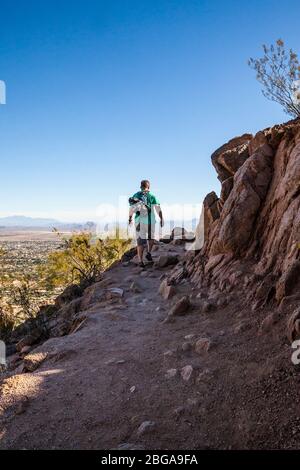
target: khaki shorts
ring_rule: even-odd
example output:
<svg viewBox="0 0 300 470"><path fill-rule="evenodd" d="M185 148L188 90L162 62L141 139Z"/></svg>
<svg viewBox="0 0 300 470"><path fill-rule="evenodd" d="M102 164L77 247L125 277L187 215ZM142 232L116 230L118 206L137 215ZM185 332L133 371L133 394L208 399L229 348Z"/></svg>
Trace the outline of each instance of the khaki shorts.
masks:
<svg viewBox="0 0 300 470"><path fill-rule="evenodd" d="M147 244L147 240L154 240L155 236L155 223L151 224L146 224L140 223L136 225L136 235L137 245L140 246Z"/></svg>

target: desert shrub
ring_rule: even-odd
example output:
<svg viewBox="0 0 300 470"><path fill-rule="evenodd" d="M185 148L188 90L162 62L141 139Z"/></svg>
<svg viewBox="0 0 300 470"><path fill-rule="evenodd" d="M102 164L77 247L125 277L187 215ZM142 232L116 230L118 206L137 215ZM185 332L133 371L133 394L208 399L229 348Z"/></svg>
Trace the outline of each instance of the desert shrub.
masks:
<svg viewBox="0 0 300 470"><path fill-rule="evenodd" d="M16 317L14 313L13 308L9 305L5 305L5 307L1 306L0 307L0 340L4 340L5 341L13 330L16 325Z"/></svg>
<svg viewBox="0 0 300 470"><path fill-rule="evenodd" d="M10 292L10 296L11 300L15 306L19 307L19 313L24 319L33 318L36 314L39 308L38 302L36 300L36 292L33 281L31 280L29 276L23 276L21 279L14 281Z"/></svg>
<svg viewBox="0 0 300 470"><path fill-rule="evenodd" d="M10 332L17 326L27 320L35 317L39 309L39 304L37 300L34 286L29 278L25 277L18 279L14 279L7 276L0 286L0 336L6 335Z"/></svg>
<svg viewBox="0 0 300 470"><path fill-rule="evenodd" d="M5 250L0 247L0 339L6 340L14 329L22 323L30 319L34 319L40 307L40 304L38 300L38 292L39 288L36 284L36 273L33 272L27 273L14 272L6 269L5 262Z"/></svg>
<svg viewBox="0 0 300 470"><path fill-rule="evenodd" d="M58 233L62 240L62 245L60 249L50 253L46 262L40 269L40 276L44 279L45 285L48 289L52 289L61 286L65 287L71 284L91 284L106 269L115 261L119 259L130 246L131 240L118 237L102 239L96 238L89 232L74 233L70 238L64 238Z"/></svg>
<svg viewBox="0 0 300 470"><path fill-rule="evenodd" d="M42 305L44 305L50 293L52 299L59 294L69 285L74 284L87 285L93 282L106 269L115 261L121 258L124 253L130 248L131 240L121 238L117 232L115 238L97 239L89 232L74 233L70 238L64 238L61 234L57 233L61 241L60 247L49 254L45 262L36 266L28 272L17 273L8 272L1 268L1 254L5 254L0 250L0 338L5 340L16 327L29 319L34 325L38 320L38 313Z"/></svg>
<svg viewBox="0 0 300 470"><path fill-rule="evenodd" d="M280 39L274 44L269 47L263 45L264 54L261 58L257 59L250 58L248 62L249 66L255 70L257 79L262 85L262 92L265 97L280 104L286 113L294 117L300 117L300 68L298 56L292 49L286 50L284 42Z"/></svg>
<svg viewBox="0 0 300 470"><path fill-rule="evenodd" d="M9 333L14 328L16 319L15 318L12 306L6 303L3 297L3 284L6 278L3 272L2 259L5 253L4 249L0 245L0 339L5 341Z"/></svg>

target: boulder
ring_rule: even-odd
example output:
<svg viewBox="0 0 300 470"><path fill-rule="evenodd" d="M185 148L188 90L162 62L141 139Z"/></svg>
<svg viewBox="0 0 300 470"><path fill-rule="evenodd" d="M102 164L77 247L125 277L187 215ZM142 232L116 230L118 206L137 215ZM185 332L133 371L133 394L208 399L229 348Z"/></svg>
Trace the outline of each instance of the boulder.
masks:
<svg viewBox="0 0 300 470"><path fill-rule="evenodd" d="M233 187L234 180L233 176L228 178L224 181L223 180L220 197L220 201L222 205L222 207L228 198Z"/></svg>
<svg viewBox="0 0 300 470"><path fill-rule="evenodd" d="M155 427L155 422L151 421L144 421L139 427L137 431L137 435L140 436L144 435L144 434L149 432L153 430Z"/></svg>
<svg viewBox="0 0 300 470"><path fill-rule="evenodd" d="M218 233L213 241L210 253L214 255L221 253L231 253L238 255L246 249L253 230L255 221L262 202L266 196L272 175L272 165L273 151L271 147L266 145L249 158L245 162L236 173L234 177L234 186L222 209L218 229Z"/></svg>
<svg viewBox="0 0 300 470"><path fill-rule="evenodd" d="M171 239L174 240L185 240L187 232L184 227L174 227L172 230L171 235Z"/></svg>
<svg viewBox="0 0 300 470"><path fill-rule="evenodd" d="M213 166L214 166L218 174L218 179L222 182L235 174L237 170L241 167L249 156L248 146L253 137L252 134L246 134L232 139L214 152L211 157Z"/></svg>
<svg viewBox="0 0 300 470"><path fill-rule="evenodd" d="M158 259L155 263L155 266L159 268L163 268L169 266L177 264L179 260L178 257L178 255L170 254L162 254L164 255L160 255Z"/></svg>
<svg viewBox="0 0 300 470"><path fill-rule="evenodd" d="M268 139L266 133L262 131L259 131L250 141L248 145L249 154L251 155L257 151L261 146L268 143Z"/></svg>
<svg viewBox="0 0 300 470"><path fill-rule="evenodd" d="M177 369L173 369L175 368L167 370L167 372L165 374L165 378L169 379L174 378L177 374Z"/></svg>
<svg viewBox="0 0 300 470"><path fill-rule="evenodd" d="M185 244L185 240L180 238L175 238L175 239L171 241L171 245L176 246L181 246Z"/></svg>
<svg viewBox="0 0 300 470"><path fill-rule="evenodd" d="M166 300L167 300L176 295L176 289L174 286L170 285L168 285L168 283L167 279L164 279L161 283L159 288L159 292L162 297Z"/></svg>
<svg viewBox="0 0 300 470"><path fill-rule="evenodd" d="M188 352L192 350L193 348L193 343L189 341L185 341L181 346L181 350L184 352Z"/></svg>
<svg viewBox="0 0 300 470"><path fill-rule="evenodd" d="M215 192L210 192L205 198L203 204L203 210L204 218L203 216L204 230L204 241L208 240L210 231L214 222L220 217L219 203L219 199L216 194Z"/></svg>
<svg viewBox="0 0 300 470"><path fill-rule="evenodd" d="M27 345L28 346L24 346L21 350L20 353L21 355L25 355L28 354L31 350L32 349L31 346Z"/></svg>
<svg viewBox="0 0 300 470"><path fill-rule="evenodd" d="M64 305L70 302L74 299L81 296L83 292L83 288L76 284L68 286L63 293L58 296L55 301L55 307L58 309L62 308Z"/></svg>
<svg viewBox="0 0 300 470"><path fill-rule="evenodd" d="M299 290L300 282L300 261L295 260L291 265L282 275L276 285L276 298L279 303L284 297L292 295L296 289Z"/></svg>
<svg viewBox="0 0 300 470"><path fill-rule="evenodd" d="M287 336L289 340L291 343L295 340L300 338L300 308L297 308L293 313L288 319L287 324Z"/></svg>
<svg viewBox="0 0 300 470"><path fill-rule="evenodd" d="M188 340L189 341L195 338L195 334L194 333L190 333L192 334L185 335L184 339Z"/></svg>
<svg viewBox="0 0 300 470"><path fill-rule="evenodd" d="M134 247L129 250L125 252L121 258L121 261L122 263L131 261L136 255L137 253L137 249L138 248Z"/></svg>
<svg viewBox="0 0 300 470"><path fill-rule="evenodd" d="M81 309L84 310L88 309L90 307L95 304L104 300L104 292L103 285L99 285L99 283L96 283L91 286L85 289L81 302Z"/></svg>
<svg viewBox="0 0 300 470"><path fill-rule="evenodd" d="M111 301L117 300L122 298L124 294L124 290L122 288L114 287L106 287L107 284L100 281L85 289L83 297L80 300L80 309L85 310L89 308L95 304L100 302ZM76 301L73 301L75 309L77 306Z"/></svg>
<svg viewBox="0 0 300 470"><path fill-rule="evenodd" d="M172 241L171 234L167 234L165 235L161 238L160 239L159 241L161 242L159 243L168 244Z"/></svg>
<svg viewBox="0 0 300 470"><path fill-rule="evenodd" d="M200 354L206 353L208 352L211 346L211 342L210 339L206 338L201 338L197 340L195 344L195 351L196 353L202 355Z"/></svg>
<svg viewBox="0 0 300 470"><path fill-rule="evenodd" d="M142 292L142 290L143 290L141 286L137 281L133 281L130 286L130 289L132 292L137 294Z"/></svg>
<svg viewBox="0 0 300 470"><path fill-rule="evenodd" d="M42 332L38 329L33 329L30 334L27 335L20 340L16 345L16 350L20 352L26 346L30 346L34 344L41 338Z"/></svg>
<svg viewBox="0 0 300 470"><path fill-rule="evenodd" d="M118 299L122 298L124 294L124 290L121 288L115 287L111 287L113 288L108 288L105 293L106 300L107 299L109 300L114 299Z"/></svg>
<svg viewBox="0 0 300 470"><path fill-rule="evenodd" d="M184 296L176 302L171 309L169 313L169 317L177 316L181 316L186 314L189 309L191 305L190 300L188 296Z"/></svg>
<svg viewBox="0 0 300 470"><path fill-rule="evenodd" d="M192 366L190 365L185 365L181 370L181 376L184 381L187 382L192 378L194 370Z"/></svg>

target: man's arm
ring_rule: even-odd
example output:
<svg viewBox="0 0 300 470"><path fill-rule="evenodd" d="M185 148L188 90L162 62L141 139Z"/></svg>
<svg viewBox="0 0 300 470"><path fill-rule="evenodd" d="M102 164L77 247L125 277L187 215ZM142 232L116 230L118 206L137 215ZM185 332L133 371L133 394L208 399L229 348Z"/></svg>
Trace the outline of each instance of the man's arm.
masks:
<svg viewBox="0 0 300 470"><path fill-rule="evenodd" d="M128 222L130 226L132 222L133 215L137 210L138 208L139 200L136 193L133 196L129 198L128 203L129 201L129 215Z"/></svg>
<svg viewBox="0 0 300 470"><path fill-rule="evenodd" d="M129 209L129 217L128 222L130 226L132 222L132 218L135 211L135 207L134 206L130 206Z"/></svg>
<svg viewBox="0 0 300 470"><path fill-rule="evenodd" d="M161 207L159 204L156 204L155 207L155 209L160 219L160 226L163 227L164 223L164 221L162 212Z"/></svg>

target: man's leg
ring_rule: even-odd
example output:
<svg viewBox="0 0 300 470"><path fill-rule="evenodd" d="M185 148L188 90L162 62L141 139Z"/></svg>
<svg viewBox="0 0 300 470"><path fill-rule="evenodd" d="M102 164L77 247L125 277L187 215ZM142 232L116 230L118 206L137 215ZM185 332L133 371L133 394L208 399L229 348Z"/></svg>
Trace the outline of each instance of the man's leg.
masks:
<svg viewBox="0 0 300 470"><path fill-rule="evenodd" d="M154 244L155 232L155 223L154 225L153 223L149 225L148 230L147 244L148 252L146 256L146 259L151 262L152 261L153 261L151 254L152 249Z"/></svg>
<svg viewBox="0 0 300 470"><path fill-rule="evenodd" d="M143 256L144 250L146 243L144 231L143 224L139 223L136 227L137 243L137 252L140 265L144 266L143 260Z"/></svg>
<svg viewBox="0 0 300 470"><path fill-rule="evenodd" d="M144 246L143 244L139 244L139 243L138 241L137 248L137 252L140 264L142 261L143 263L143 258Z"/></svg>
<svg viewBox="0 0 300 470"><path fill-rule="evenodd" d="M154 239L149 239L148 241L147 239L148 251L150 253L151 253L154 243Z"/></svg>

